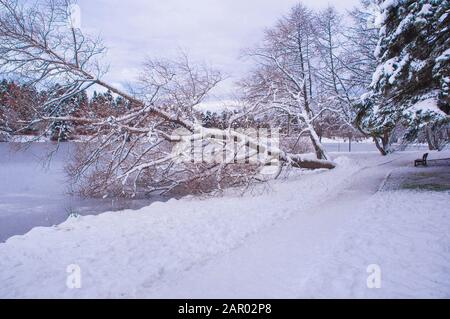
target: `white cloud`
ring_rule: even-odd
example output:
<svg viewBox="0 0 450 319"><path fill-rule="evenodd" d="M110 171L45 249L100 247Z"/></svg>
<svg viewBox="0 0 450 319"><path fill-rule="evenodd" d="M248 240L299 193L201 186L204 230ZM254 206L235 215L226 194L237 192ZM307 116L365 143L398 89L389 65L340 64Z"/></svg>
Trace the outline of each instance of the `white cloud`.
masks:
<svg viewBox="0 0 450 319"><path fill-rule="evenodd" d="M79 0L82 13L83 28L91 33L96 31L100 33L109 49L106 61L111 67L107 79L116 82L128 82L134 80L126 77L135 75L145 57L167 57L174 56L180 48L185 50L197 60L201 59L218 68L233 79L225 82L217 91L217 95L222 95L232 91L233 82L241 76L248 67L246 63L238 59L241 50L257 43L260 39L264 29L274 24L277 19L288 11L299 0L168 0L164 1L156 0ZM357 4L359 0L341 0L337 1L319 0L306 0L304 4L313 8L318 8L333 4L340 9L345 9Z"/></svg>

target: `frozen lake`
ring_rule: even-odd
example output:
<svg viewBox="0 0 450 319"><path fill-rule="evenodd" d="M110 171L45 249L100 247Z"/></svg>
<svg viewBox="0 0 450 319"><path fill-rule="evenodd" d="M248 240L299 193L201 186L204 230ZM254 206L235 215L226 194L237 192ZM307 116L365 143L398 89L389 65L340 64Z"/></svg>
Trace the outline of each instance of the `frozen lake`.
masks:
<svg viewBox="0 0 450 319"><path fill-rule="evenodd" d="M150 204L152 200L134 200L120 201L108 199L85 199L74 196L68 194L69 187L64 171L64 166L70 154L70 144L62 144L50 163L45 167L45 156L52 147L50 143L34 143L28 149L17 151L18 145L13 143L0 143L0 243L14 235L24 234L36 226L50 226L58 224L66 220L70 214L74 212L81 215L97 214L107 211L127 209L138 209Z"/></svg>
<svg viewBox="0 0 450 319"><path fill-rule="evenodd" d="M64 172L64 166L70 155L71 147L70 143L62 144L50 163L45 167L45 155L55 146L49 143L33 143L28 149L17 151L18 144L10 143L0 143L0 243L12 236L24 234L33 228L39 226L49 226L56 225L66 220L70 214L74 212L81 215L91 215L109 211L128 209L138 209L148 205L155 200L134 200L86 199L68 195L68 184ZM377 152L376 146L370 143L352 143L352 152ZM335 143L323 143L329 152L348 152L348 143ZM422 146L411 146L413 150L422 149L427 150Z"/></svg>

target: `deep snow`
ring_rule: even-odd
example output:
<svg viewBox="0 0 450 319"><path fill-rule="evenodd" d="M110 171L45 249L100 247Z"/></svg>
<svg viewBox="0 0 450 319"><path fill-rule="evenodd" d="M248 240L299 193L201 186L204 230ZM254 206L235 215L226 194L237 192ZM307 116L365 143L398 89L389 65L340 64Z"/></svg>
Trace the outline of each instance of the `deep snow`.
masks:
<svg viewBox="0 0 450 319"><path fill-rule="evenodd" d="M449 193L389 189L385 187L396 170L409 166L421 153L405 152L383 157L374 152L340 156L336 160L339 165L335 170L292 174L287 180L274 182L243 197L230 194L224 197L204 200L189 198L153 204L138 211L113 212L70 219L60 225L49 228L36 228L24 236L15 236L0 246L0 297L14 298L19 297L130 297L211 298L218 297L249 298L346 297L450 297L450 218L448 210ZM77 264L81 268L82 288L70 290L66 285L67 265ZM376 263L381 268L381 289L367 289L367 266ZM448 152L429 156L450 156Z"/></svg>

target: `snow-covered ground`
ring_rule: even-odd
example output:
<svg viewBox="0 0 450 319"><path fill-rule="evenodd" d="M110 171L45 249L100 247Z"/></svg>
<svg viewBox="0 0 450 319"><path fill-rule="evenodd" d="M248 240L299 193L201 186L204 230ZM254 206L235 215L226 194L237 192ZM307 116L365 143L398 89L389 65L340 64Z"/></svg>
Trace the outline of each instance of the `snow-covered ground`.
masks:
<svg viewBox="0 0 450 319"><path fill-rule="evenodd" d="M448 209L449 191L423 191L400 186L390 180L405 167L425 173L429 168L411 168L412 162L422 154L417 152L404 152L382 157L375 152L340 155L335 153L338 168L330 171L306 172L289 176L287 180L280 180L241 196L229 194L222 198L202 199L186 198L165 203L157 202L137 211L108 212L100 215L71 218L58 226L34 229L24 236L14 236L0 246L0 297L62 297L67 298L100 297L243 298L355 297L450 297L450 214ZM369 265L375 265L380 272L381 289L368 289L367 282ZM81 289L69 289L67 284L69 265L77 265L73 269L80 270ZM450 157L450 152L432 153L429 157Z"/></svg>

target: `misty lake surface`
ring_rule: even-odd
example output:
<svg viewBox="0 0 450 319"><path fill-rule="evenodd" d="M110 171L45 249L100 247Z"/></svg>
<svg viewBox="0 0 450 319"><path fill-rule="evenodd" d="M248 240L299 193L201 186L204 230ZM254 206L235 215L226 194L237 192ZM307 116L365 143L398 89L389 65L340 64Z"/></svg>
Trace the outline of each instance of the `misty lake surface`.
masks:
<svg viewBox="0 0 450 319"><path fill-rule="evenodd" d="M137 209L147 206L156 200L154 199L124 200L100 199L90 199L82 198L68 194L69 188L68 180L64 171L64 167L68 162L74 145L70 143L62 143L50 162L45 161L47 155L51 150L55 149L55 145L50 143L33 143L29 148L18 150L18 143L0 143L0 243L12 236L25 234L33 228L39 226L53 226L65 221L72 212L81 215L94 215L109 211L114 211L126 209Z"/></svg>

